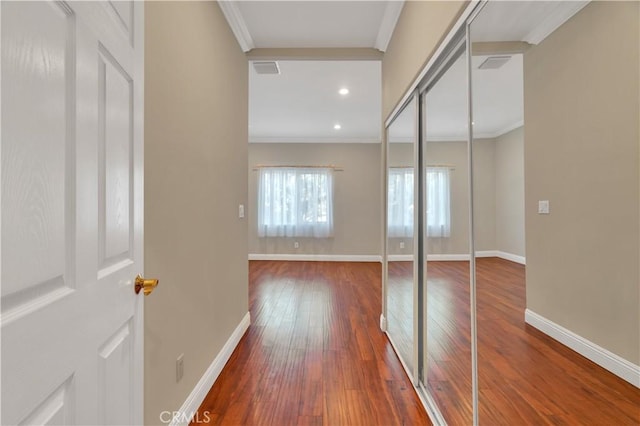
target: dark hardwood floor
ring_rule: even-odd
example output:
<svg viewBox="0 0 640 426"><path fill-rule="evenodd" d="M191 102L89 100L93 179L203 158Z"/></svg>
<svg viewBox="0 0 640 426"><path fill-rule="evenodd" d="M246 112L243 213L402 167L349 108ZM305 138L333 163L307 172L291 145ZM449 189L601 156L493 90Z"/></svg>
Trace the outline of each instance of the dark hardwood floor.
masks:
<svg viewBox="0 0 640 426"><path fill-rule="evenodd" d="M252 324L201 406L200 411L208 411L213 424L242 425L411 425L430 424L388 340L379 330L381 265L373 263L282 262L252 261L250 266L250 304ZM615 425L640 425L640 390L524 323L525 295L524 266L496 258L485 258L477 262L480 423L484 425L540 425L544 424ZM450 425L471 425L468 262L429 262L428 305L428 386Z"/></svg>
<svg viewBox="0 0 640 426"><path fill-rule="evenodd" d="M471 340L469 290L469 262L437 262L429 261L427 265L427 362L427 381L426 386L449 425L472 425Z"/></svg>
<svg viewBox="0 0 640 426"><path fill-rule="evenodd" d="M212 424L237 425L421 425L430 423L412 386L386 337L379 329L379 317L381 310L381 266L377 263L342 263L250 261L250 297L251 325L200 408L200 412L208 411Z"/></svg>
<svg viewBox="0 0 640 426"><path fill-rule="evenodd" d="M516 422L540 425L544 424L603 425L640 425L640 390L524 322L525 298L525 269L523 265L496 258L485 258L477 261L477 294L479 373L479 418L481 424L502 425L512 424Z"/></svg>
<svg viewBox="0 0 640 426"><path fill-rule="evenodd" d="M640 390L612 374L524 322L525 298L525 266L497 258L479 258L477 262L477 313L479 392L479 421L481 425L640 425ZM447 422L453 425L472 424L471 393L469 304L469 262L428 262L428 355L429 359L428 386Z"/></svg>

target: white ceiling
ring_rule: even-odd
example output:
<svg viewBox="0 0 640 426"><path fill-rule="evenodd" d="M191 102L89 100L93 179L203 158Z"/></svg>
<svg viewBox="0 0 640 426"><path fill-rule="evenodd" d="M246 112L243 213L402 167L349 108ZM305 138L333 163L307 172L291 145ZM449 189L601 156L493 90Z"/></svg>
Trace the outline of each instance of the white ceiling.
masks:
<svg viewBox="0 0 640 426"><path fill-rule="evenodd" d="M394 0L390 1L319 1L219 1L220 5L244 51L248 51L254 48L375 48L381 51L385 50L405 1Z"/></svg>
<svg viewBox="0 0 640 426"><path fill-rule="evenodd" d="M523 124L523 55L513 55L506 64L497 69L477 69L488 56L474 56L472 60L473 110L474 138L491 138L496 137ZM466 68L466 58L463 54L451 67L427 94L426 100L427 114L427 140L466 140L468 121L467 115Z"/></svg>
<svg viewBox="0 0 640 426"><path fill-rule="evenodd" d="M472 23L471 34L473 41L483 42L492 41L522 41L532 44L538 44L576 13L589 3L587 1L557 1L490 1Z"/></svg>
<svg viewBox="0 0 640 426"><path fill-rule="evenodd" d="M381 65L379 61L279 61L280 75L258 74L249 63L249 142L358 142L379 143L381 124ZM338 90L344 87L349 89L349 94L345 96L339 94ZM334 130L334 124L340 124L342 129Z"/></svg>
<svg viewBox="0 0 640 426"><path fill-rule="evenodd" d="M483 70L477 68L488 56L473 56L473 102L474 138L494 138L522 125L523 121L523 66L522 55L512 55L508 62L500 68ZM467 139L468 118L467 113L466 71L466 57L463 55L458 59L427 93L426 99L427 141L458 141ZM415 138L414 133L415 113L408 114L404 112L390 125L389 136L390 142L413 142Z"/></svg>
<svg viewBox="0 0 640 426"><path fill-rule="evenodd" d="M280 61L281 75L257 75L250 63L249 138L251 142L380 142L381 89L380 61ZM254 47L373 47L385 50L402 7L403 2L391 1L221 1L221 7L245 52ZM472 24L472 41L523 41L539 43L583 7L587 1L490 1ZM477 70L477 66L487 57L474 56L474 137L495 137L522 124L523 117L522 68L522 55L514 55L502 68L491 70ZM427 107L429 111L428 140L459 140L466 135L466 67L464 59L459 59L431 91ZM397 123L398 139L410 137L412 133L410 126ZM343 98L336 92L345 85L352 92ZM332 128L337 122L343 127L338 132Z"/></svg>

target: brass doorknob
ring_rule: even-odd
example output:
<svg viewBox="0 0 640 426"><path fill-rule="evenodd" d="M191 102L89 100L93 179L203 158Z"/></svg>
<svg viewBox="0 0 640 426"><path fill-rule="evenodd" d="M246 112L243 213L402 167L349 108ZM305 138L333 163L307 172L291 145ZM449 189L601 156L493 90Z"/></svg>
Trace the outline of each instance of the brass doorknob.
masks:
<svg viewBox="0 0 640 426"><path fill-rule="evenodd" d="M157 286L160 280L156 279L144 279L141 275L137 275L135 282L135 293L138 294L142 289L145 296L149 295Z"/></svg>

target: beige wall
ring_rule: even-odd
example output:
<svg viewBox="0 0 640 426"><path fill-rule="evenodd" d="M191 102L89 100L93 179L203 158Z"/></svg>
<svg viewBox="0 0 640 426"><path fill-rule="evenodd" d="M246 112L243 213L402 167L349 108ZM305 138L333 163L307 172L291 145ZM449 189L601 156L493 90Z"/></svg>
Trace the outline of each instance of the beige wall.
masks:
<svg viewBox="0 0 640 426"><path fill-rule="evenodd" d="M539 45L529 48L524 58L525 138L525 207L526 211L527 303L528 308L591 341L636 364L640 364L639 260L639 83L640 43L638 2L592 2ZM551 215L537 215L537 200L550 200Z"/></svg>
<svg viewBox="0 0 640 426"><path fill-rule="evenodd" d="M475 235L474 242L476 251L496 250L496 174L495 155L496 147L494 139L479 139L473 141L473 158L474 186L473 190L474 214L474 223Z"/></svg>
<svg viewBox="0 0 640 426"><path fill-rule="evenodd" d="M496 250L519 256L525 256L524 195L524 128L520 127L495 139L495 233L496 237L495 244Z"/></svg>
<svg viewBox="0 0 640 426"><path fill-rule="evenodd" d="M388 117L433 53L438 44L445 36L449 29L466 6L467 1L406 1L389 44L382 61L383 121Z"/></svg>
<svg viewBox="0 0 640 426"><path fill-rule="evenodd" d="M216 2L146 2L145 9L145 274L161 279L159 287L145 302L145 424L158 424L160 412L178 410L248 310L247 222L237 218L238 204L247 202L247 84L247 62ZM184 377L178 384L175 379L175 362L180 353L184 353Z"/></svg>
<svg viewBox="0 0 640 426"><path fill-rule="evenodd" d="M311 254L334 255L382 255L380 219L382 202L379 190L381 177L380 165L381 144L315 144L311 143L293 144L289 143L277 144L249 144L249 252L253 254ZM334 237L326 239L308 238L259 238L257 232L257 200L258 174L252 167L259 165L322 165L331 164L340 166L345 170L334 172ZM299 242L299 249L294 248L294 241Z"/></svg>

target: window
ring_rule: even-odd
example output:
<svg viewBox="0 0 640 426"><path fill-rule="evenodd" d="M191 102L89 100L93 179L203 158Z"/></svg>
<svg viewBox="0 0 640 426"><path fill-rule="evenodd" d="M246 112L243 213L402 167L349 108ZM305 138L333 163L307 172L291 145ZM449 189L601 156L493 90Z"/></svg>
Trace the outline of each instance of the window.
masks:
<svg viewBox="0 0 640 426"><path fill-rule="evenodd" d="M440 238L449 237L451 228L450 223L450 183L449 168L443 167L428 167L426 179L427 185L426 192L427 202L426 200L427 212L427 237L436 238Z"/></svg>
<svg viewBox="0 0 640 426"><path fill-rule="evenodd" d="M308 237L325 238L333 236L333 170L326 168L309 168L280 167L276 168L261 168L259 176L258 205L258 237Z"/></svg>
<svg viewBox="0 0 640 426"><path fill-rule="evenodd" d="M414 191L413 168L389 168L388 198L388 236L398 238L405 237L410 239L413 235L413 224L414 220L413 213L413 195Z"/></svg>
<svg viewBox="0 0 640 426"><path fill-rule="evenodd" d="M413 238L413 216L414 202L413 195L414 185L413 168L389 168L388 206L388 236L398 238ZM428 167L426 176L427 188L427 237L436 238L450 237L450 184L449 169L442 167Z"/></svg>

